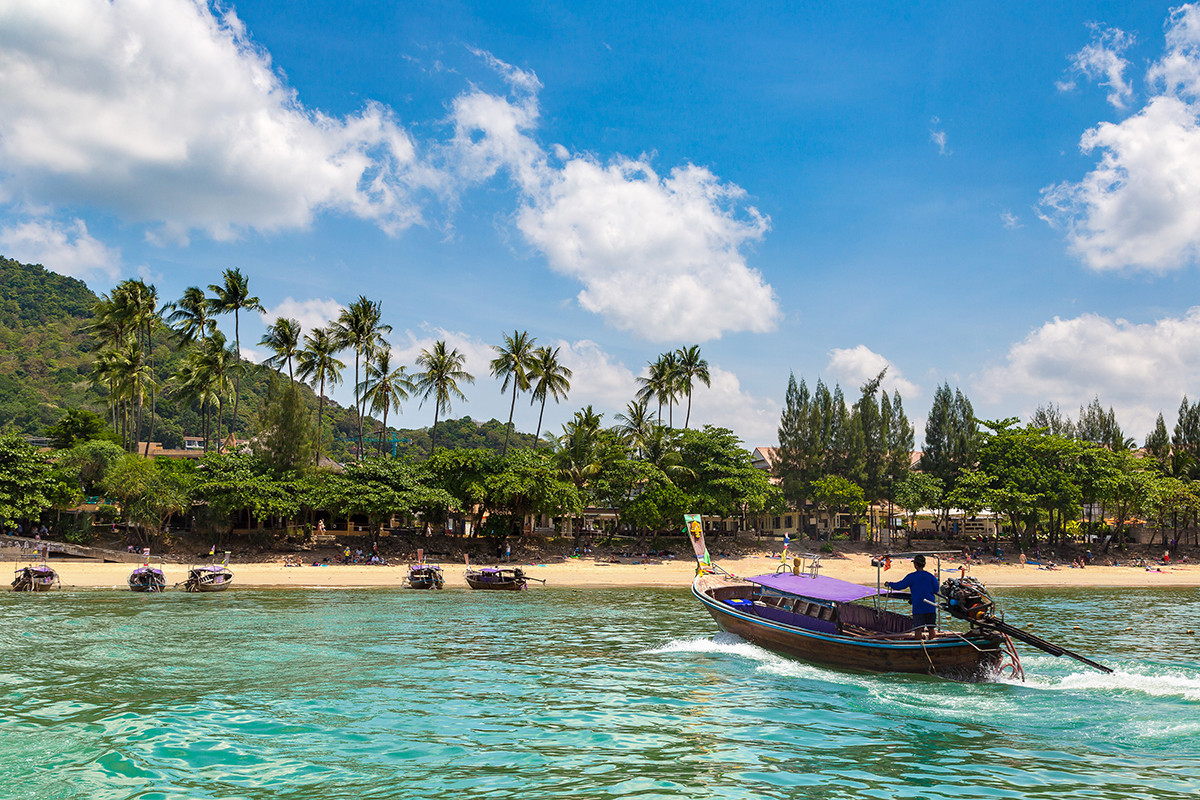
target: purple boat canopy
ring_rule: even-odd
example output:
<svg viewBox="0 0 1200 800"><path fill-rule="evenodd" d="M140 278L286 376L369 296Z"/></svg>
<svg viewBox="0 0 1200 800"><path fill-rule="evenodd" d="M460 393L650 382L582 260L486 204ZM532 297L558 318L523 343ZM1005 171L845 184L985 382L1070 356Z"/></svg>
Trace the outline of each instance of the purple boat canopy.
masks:
<svg viewBox="0 0 1200 800"><path fill-rule="evenodd" d="M822 576L813 577L807 574L795 575L789 572L777 574L766 574L748 578L750 582L782 592L814 599L835 602L848 602L880 594L877 589L834 578Z"/></svg>

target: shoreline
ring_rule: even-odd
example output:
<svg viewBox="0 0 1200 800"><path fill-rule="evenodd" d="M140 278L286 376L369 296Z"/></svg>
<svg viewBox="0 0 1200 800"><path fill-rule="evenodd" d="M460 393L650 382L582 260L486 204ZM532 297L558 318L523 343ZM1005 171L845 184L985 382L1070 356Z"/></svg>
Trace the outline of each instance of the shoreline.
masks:
<svg viewBox="0 0 1200 800"><path fill-rule="evenodd" d="M1127 566L1060 567L1052 570L1032 566L976 564L966 572L991 588L1028 587L1065 588L1200 588L1200 564L1173 565L1150 568ZM521 567L530 578L545 579L547 588L600 589L623 588L688 588L696 572L692 559L628 560L617 563L595 558L572 558L548 563L511 562L502 566ZM386 566L372 565L284 566L283 561L235 562L228 564L235 576L231 588L288 588L313 590L355 588L401 588L407 573L407 561ZM138 564L84 562L50 559L50 565L59 573L60 589L127 589L126 578ZM871 586L876 584L878 570L870 565L870 556L863 553L822 560L820 574ZM736 575L747 576L774 572L780 561L767 555L719 559L716 564ZM447 589L466 589L463 562L432 562L441 565ZM163 570L170 589L187 577L188 565L152 563ZM883 574L882 580L897 580L911 569L907 563L899 562ZM942 577L959 574L959 561L945 560L942 566ZM6 561L16 570L34 561ZM542 584L533 582L530 591L542 588Z"/></svg>

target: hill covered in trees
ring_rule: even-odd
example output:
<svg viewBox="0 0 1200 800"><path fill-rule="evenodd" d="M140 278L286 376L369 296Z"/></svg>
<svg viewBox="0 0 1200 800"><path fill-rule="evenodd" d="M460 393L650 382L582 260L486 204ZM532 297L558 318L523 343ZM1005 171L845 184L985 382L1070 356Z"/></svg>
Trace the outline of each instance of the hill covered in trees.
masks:
<svg viewBox="0 0 1200 800"><path fill-rule="evenodd" d="M27 265L0 256L0 425L19 433L41 436L46 428L61 418L67 408L100 408L96 396L89 397L88 382L94 345L84 330L91 317L91 309L97 298L82 281L52 273L37 265Z"/></svg>
<svg viewBox="0 0 1200 800"><path fill-rule="evenodd" d="M86 409L112 421L108 389L95 376L97 340L89 333L96 320L94 311L101 300L83 281L57 274L42 267L0 257L0 430L40 438L71 409ZM202 435L203 423L199 408L171 391L171 379L184 361L179 338L164 328L151 336L150 368L158 390L153 407L153 439L170 448L183 447L183 436ZM502 449L506 425L496 420L481 423L465 417L441 421L438 428L438 443L452 449ZM260 365L247 365L233 430L240 438L254 434L262 420L274 370ZM394 429L381 436L379 421L368 416L364 425L368 448L381 448L387 454L424 456L430 449L430 429ZM327 398L325 408L330 456L341 459L353 448L358 431L358 415ZM315 415L319 401L314 390L301 384L297 393L306 411ZM514 431L510 445L529 447L535 441L533 435ZM151 430L149 415L143 422L144 430Z"/></svg>

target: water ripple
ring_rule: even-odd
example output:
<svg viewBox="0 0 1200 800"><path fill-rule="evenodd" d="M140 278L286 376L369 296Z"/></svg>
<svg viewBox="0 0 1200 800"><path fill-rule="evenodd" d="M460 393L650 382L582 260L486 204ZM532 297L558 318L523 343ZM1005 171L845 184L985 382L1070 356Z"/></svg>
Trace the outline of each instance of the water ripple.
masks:
<svg viewBox="0 0 1200 800"><path fill-rule="evenodd" d="M834 670L781 658L716 630L686 591L581 591L546 589L509 596L459 591L424 593L384 590L306 592L237 590L213 596L84 591L1 597L0 669L6 713L0 720L0 780L40 798L458 798L785 798L942 797L1171 798L1190 796L1200 779L1200 674L1196 641L1175 633L1200 611L1196 593L1008 591L1000 600L1044 635L1117 666L1112 676L1038 653L1025 655L1029 681L963 685L919 676L880 676ZM1111 624L1111 618L1138 622L1136 633Z"/></svg>

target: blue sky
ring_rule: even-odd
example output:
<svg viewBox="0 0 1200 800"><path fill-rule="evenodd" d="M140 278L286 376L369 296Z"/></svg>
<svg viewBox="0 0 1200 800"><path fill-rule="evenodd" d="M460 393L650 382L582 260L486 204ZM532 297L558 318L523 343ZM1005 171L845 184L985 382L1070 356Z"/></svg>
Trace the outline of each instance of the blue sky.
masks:
<svg viewBox="0 0 1200 800"><path fill-rule="evenodd" d="M646 363L668 349L699 343L713 370L713 387L695 392L692 420L732 427L750 446L773 443L788 374L840 383L848 393L885 366L919 432L935 388L945 380L964 390L982 417L1024 416L1050 401L1072 414L1097 395L1139 442L1162 411L1171 426L1182 394L1200 395L1200 312L1195 271L1200 235L1200 8L1152 3L533 3L242 2L218 6L190 0L0 0L0 253L86 279L98 292L131 275L153 280L166 300L239 266L269 311L319 326L360 294L381 301L396 359L411 365L421 348L442 337L464 351L477 380L452 415L505 418L509 406L485 365L502 333L521 328L561 351L575 375L569 400L546 413L553 428L588 403L611 419L633 395ZM433 411L412 400L396 425L428 425ZM252 352L269 317L243 323L243 348ZM533 429L537 410L518 403L518 425Z"/></svg>

